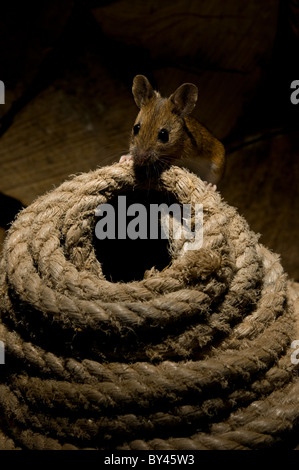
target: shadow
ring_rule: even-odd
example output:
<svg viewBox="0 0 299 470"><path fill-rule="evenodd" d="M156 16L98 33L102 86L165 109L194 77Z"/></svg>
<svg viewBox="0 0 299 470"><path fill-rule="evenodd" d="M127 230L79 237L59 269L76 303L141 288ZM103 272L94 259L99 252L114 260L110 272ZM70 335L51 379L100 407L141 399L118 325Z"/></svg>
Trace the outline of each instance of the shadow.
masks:
<svg viewBox="0 0 299 470"><path fill-rule="evenodd" d="M0 193L0 227L1 227L7 230L14 219L18 212L24 208L24 207L20 201L12 197L6 195L2 193Z"/></svg>
<svg viewBox="0 0 299 470"><path fill-rule="evenodd" d="M139 215L127 216L124 212L124 206L117 197L109 201L115 212L115 239L106 238L101 240L94 236L94 247L97 259L101 263L103 272L107 280L114 282L127 282L143 280L145 271L154 267L160 271L170 263L171 259L169 251L169 240L161 237L161 230L160 221L158 221L158 239L150 239L150 205L165 203L169 205L177 201L167 193L163 193L156 191L141 191L137 190L119 196L126 196L125 204L127 209L131 204L142 204L146 210L146 219L142 218L142 223L146 220L145 227L136 226L136 233L142 236L146 233L146 239L138 238L132 239L127 236L124 240L119 237L120 233L129 229L129 224ZM96 223L102 219L97 216ZM107 224L103 229L109 231ZM121 228L118 219L120 217L122 226ZM109 223L108 219L104 213L103 215ZM125 229L122 222L125 221Z"/></svg>

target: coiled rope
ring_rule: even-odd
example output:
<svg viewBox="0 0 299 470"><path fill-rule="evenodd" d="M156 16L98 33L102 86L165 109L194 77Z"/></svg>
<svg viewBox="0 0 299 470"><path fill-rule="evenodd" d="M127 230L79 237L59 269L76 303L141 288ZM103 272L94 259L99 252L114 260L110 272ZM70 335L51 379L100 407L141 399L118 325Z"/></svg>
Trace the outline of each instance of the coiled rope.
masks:
<svg viewBox="0 0 299 470"><path fill-rule="evenodd" d="M136 179L131 165L115 164L92 172L73 177L20 212L9 231L4 245L0 268L0 340L5 344L5 364L0 365L0 449L244 449L295 448L298 443L299 405L299 385L297 367L291 361L292 341L298 339L298 290L283 271L279 258L263 246L242 217L194 175L179 167L172 167L151 182ZM171 264L160 271L153 269L146 272L142 281L112 282L105 278L94 248L95 208L117 196L145 189L172 195L179 204L203 204L204 230L203 245L200 250L183 251L182 240L170 239Z"/></svg>

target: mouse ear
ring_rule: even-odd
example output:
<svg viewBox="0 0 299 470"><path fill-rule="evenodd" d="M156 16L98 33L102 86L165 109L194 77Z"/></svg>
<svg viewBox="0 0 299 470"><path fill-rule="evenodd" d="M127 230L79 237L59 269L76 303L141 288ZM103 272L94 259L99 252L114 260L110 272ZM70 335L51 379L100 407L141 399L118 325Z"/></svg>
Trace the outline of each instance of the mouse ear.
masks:
<svg viewBox="0 0 299 470"><path fill-rule="evenodd" d="M136 75L133 80L133 84L132 91L135 101L136 105L140 108L146 104L154 95L154 91L150 83L146 77L142 75Z"/></svg>
<svg viewBox="0 0 299 470"><path fill-rule="evenodd" d="M193 84L189 83L185 83L180 86L169 98L173 106L173 111L177 114L183 117L191 113L196 103L198 96L198 88Z"/></svg>

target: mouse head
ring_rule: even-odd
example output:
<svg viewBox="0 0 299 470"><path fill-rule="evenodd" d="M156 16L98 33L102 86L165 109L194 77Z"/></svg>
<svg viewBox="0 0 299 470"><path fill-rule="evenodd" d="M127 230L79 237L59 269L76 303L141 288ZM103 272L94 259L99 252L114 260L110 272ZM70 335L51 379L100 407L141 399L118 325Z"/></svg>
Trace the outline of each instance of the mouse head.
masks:
<svg viewBox="0 0 299 470"><path fill-rule="evenodd" d="M186 83L182 85L168 98L162 98L160 94L154 90L145 76L138 75L134 77L132 90L135 102L140 109L133 127L132 132L130 148L130 153L133 158L135 166L151 165L157 162L166 163L170 163L177 159L183 146L184 138L184 117L190 114L196 103L198 94L198 90L196 86L190 83Z"/></svg>

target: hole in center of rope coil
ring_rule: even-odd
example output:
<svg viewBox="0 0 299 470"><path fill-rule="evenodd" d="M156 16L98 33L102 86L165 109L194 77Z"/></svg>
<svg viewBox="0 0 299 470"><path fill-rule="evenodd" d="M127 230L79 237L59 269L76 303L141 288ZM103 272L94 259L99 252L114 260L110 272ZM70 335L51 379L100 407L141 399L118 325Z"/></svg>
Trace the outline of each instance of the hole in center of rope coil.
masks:
<svg viewBox="0 0 299 470"><path fill-rule="evenodd" d="M124 193L110 199L109 203L98 206L96 210L96 218L94 234L94 246L96 257L101 264L103 273L107 280L111 282L129 282L143 280L145 272L153 267L160 271L168 265L171 261L169 237L162 226L161 215L169 210L173 204L179 206L174 196L168 193L151 190L137 190Z"/></svg>

